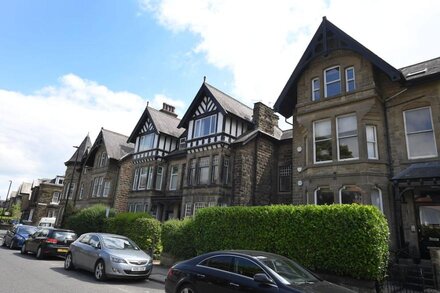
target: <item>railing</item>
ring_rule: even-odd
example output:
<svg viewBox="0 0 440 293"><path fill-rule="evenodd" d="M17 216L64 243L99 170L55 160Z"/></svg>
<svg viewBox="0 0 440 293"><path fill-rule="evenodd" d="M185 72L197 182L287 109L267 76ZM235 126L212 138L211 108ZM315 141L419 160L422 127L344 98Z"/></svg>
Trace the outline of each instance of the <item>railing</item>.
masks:
<svg viewBox="0 0 440 293"><path fill-rule="evenodd" d="M398 260L390 264L388 270L386 278L382 285L382 292L409 292L407 293L416 292L440 292L435 290L435 272L430 262L422 264L416 264L406 261L402 263Z"/></svg>

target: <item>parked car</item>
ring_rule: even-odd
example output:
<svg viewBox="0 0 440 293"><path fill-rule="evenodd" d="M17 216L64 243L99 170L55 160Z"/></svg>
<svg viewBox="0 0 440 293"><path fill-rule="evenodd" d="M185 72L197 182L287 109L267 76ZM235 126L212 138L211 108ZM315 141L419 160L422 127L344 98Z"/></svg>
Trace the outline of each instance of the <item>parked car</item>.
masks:
<svg viewBox="0 0 440 293"><path fill-rule="evenodd" d="M34 226L17 224L7 231L2 240L2 246L8 246L10 249L21 248L26 239L28 239L30 235L36 232L37 228L37 227Z"/></svg>
<svg viewBox="0 0 440 293"><path fill-rule="evenodd" d="M26 240L21 248L21 254L34 253L39 260L48 256L59 256L63 257L67 254L69 249L69 245L77 239L77 236L75 232L71 230L61 229L49 227L45 227L39 229Z"/></svg>
<svg viewBox="0 0 440 293"><path fill-rule="evenodd" d="M179 263L169 269L165 282L165 293L203 293L207 292L214 293L251 292L275 292L279 293L298 292L322 292L343 293L354 292L348 289L321 279L292 260L282 256L266 252L242 250L243 251L222 251L207 253Z"/></svg>
<svg viewBox="0 0 440 293"><path fill-rule="evenodd" d="M150 276L152 269L152 258L138 247L132 240L124 236L112 234L100 233L88 233L82 235L74 242L70 245L69 252L66 257L64 267L67 270L78 268L84 269L94 273L95 278L100 281L104 281L107 277L122 278L141 278L146 279Z"/></svg>

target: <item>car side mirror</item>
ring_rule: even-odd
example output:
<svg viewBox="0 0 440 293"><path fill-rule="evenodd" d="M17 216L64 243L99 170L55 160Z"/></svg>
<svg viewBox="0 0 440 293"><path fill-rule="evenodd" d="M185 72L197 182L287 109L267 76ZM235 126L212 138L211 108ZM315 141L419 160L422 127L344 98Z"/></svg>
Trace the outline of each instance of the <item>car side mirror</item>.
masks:
<svg viewBox="0 0 440 293"><path fill-rule="evenodd" d="M100 249L101 247L100 243L99 242L97 243L93 243L92 247L94 247L96 249Z"/></svg>
<svg viewBox="0 0 440 293"><path fill-rule="evenodd" d="M258 273L254 275L254 281L259 283L266 284L273 284L273 282L266 274L262 273Z"/></svg>

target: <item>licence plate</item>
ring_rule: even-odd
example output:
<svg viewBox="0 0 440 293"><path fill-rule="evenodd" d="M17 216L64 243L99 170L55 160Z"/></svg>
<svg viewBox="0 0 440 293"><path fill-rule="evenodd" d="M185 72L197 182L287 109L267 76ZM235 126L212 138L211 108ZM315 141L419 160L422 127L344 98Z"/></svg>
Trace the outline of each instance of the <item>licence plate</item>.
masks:
<svg viewBox="0 0 440 293"><path fill-rule="evenodd" d="M131 271L145 271L146 269L146 267L133 267L132 266Z"/></svg>
<svg viewBox="0 0 440 293"><path fill-rule="evenodd" d="M68 249L57 249L57 252L62 253L67 253L68 251Z"/></svg>

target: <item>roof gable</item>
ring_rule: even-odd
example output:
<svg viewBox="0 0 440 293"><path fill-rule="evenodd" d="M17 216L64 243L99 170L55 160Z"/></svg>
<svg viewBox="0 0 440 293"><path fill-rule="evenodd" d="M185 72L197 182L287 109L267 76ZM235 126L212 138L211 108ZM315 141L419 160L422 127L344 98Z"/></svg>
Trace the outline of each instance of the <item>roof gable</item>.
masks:
<svg viewBox="0 0 440 293"><path fill-rule="evenodd" d="M162 133L178 138L185 131L177 128L181 120L171 115L157 110L153 108L147 106L144 111L142 115L134 129L127 141L131 143L135 143L137 138L140 134L149 132Z"/></svg>
<svg viewBox="0 0 440 293"><path fill-rule="evenodd" d="M237 100L205 82L203 83L178 126L180 128L187 128L189 120L193 118L195 113L199 113L203 111L205 113L212 111L217 110L224 114L231 114L241 118L250 122L252 122L252 118L253 110Z"/></svg>
<svg viewBox="0 0 440 293"><path fill-rule="evenodd" d="M65 165L74 164L75 162L79 163L87 153L91 146L92 145L91 142L89 135L87 135L76 150L72 156L69 160L65 162Z"/></svg>
<svg viewBox="0 0 440 293"><path fill-rule="evenodd" d="M323 17L323 20L301 58L276 102L274 106L274 110L286 117L292 116L293 110L296 104L297 96L297 83L300 76L312 60L319 56L326 55L335 50L350 50L358 53L368 60L387 75L393 81L397 81L402 79L401 72L392 66L361 44Z"/></svg>
<svg viewBox="0 0 440 293"><path fill-rule="evenodd" d="M114 159L119 160L126 155L134 151L134 144L130 143L127 143L128 137L124 135L111 131L102 128L99 134L92 147L88 158L87 159L87 163L89 164L93 161L97 151L101 145L104 145L109 159Z"/></svg>

